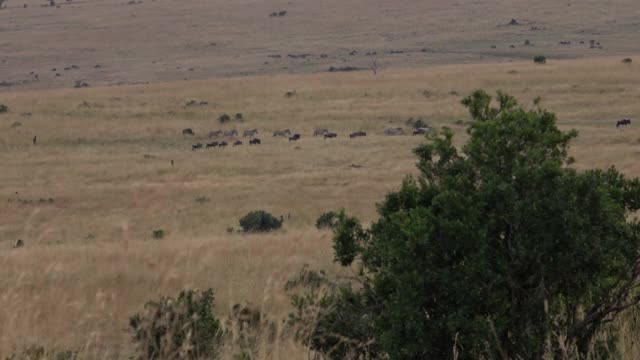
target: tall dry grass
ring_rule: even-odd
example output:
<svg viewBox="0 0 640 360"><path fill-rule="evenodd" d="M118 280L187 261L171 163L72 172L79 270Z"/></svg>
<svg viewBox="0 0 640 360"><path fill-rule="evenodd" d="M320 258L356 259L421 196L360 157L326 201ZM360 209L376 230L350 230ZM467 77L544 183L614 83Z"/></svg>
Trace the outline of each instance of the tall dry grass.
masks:
<svg viewBox="0 0 640 360"><path fill-rule="evenodd" d="M337 272L332 263L330 234L316 231L312 225L321 212L342 207L368 221L375 219L375 203L400 184L401 177L415 172L412 150L422 139L410 136L386 137L381 134L385 127L402 126L409 117L423 117L435 126L451 126L464 139L463 127L457 121L468 119L459 99L474 88L503 89L529 104L539 95L543 106L557 113L562 127L579 129L580 136L572 149L580 168L617 166L632 177L640 175L638 159L640 132L634 122L625 131L615 129L615 120L625 117L636 119L640 111L640 70L634 65L624 67L616 57L591 60L552 62L542 67L527 63L450 66L400 70L383 70L380 74L362 73L240 78L127 87L8 93L1 99L12 111L0 117L0 335L0 358L33 343L60 349L81 349L87 357L116 357L132 353L126 319L158 295L174 295L183 288L215 288L218 314L223 317L235 303L251 302L273 319L282 319L290 309L282 286L304 264ZM246 122L224 126L241 129L258 128L264 145L191 152L191 143L205 140L204 133L221 127L215 120L223 113L243 112ZM288 218L282 231L263 236L226 233L245 212L260 208ZM302 358L307 352L289 341L278 345L270 358ZM304 136L298 144L270 137L270 130L290 128ZM312 130L323 126L339 132L337 141L310 137ZM347 139L348 131L367 130L367 138ZM157 228L167 231L164 240L153 240L150 233ZM207 106L184 107L191 98L210 102ZM192 127L198 135L187 139L180 134L183 128ZM23 249L10 249L16 238L27 242ZM293 88L298 94L290 99L283 94ZM38 135L38 146L31 145L32 136ZM634 344L628 354L638 354Z"/></svg>

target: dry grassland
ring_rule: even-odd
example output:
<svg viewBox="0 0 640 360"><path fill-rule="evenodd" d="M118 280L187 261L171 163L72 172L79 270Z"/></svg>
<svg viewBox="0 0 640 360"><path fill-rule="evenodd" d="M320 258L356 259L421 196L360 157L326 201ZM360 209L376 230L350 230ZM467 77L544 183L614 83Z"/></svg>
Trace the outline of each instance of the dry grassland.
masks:
<svg viewBox="0 0 640 360"><path fill-rule="evenodd" d="M451 126L464 139L464 128L455 122L468 118L459 100L475 88L506 90L529 105L536 96L542 96L542 106L558 114L562 128L576 128L581 133L572 150L579 168L616 166L631 176L640 176L640 131L636 122L640 114L640 67L623 65L616 57L575 61L554 61L544 66L527 63L436 66L418 69L384 70L375 77L370 73L262 76L122 87L4 93L0 100L12 109L0 118L0 358L33 342L58 349L80 349L99 358L131 353L127 317L142 308L144 302L163 294L172 295L184 288L215 288L218 314L225 315L233 304L251 301L272 319L282 319L290 309L282 286L304 264L333 271L330 234L317 231L312 225L321 212L342 207L370 222L375 216L375 203L398 186L402 177L415 172L411 149L424 139L416 136L384 137L383 128L402 125L410 117L423 117L436 127ZM207 132L221 127L215 119L222 113L242 112L246 120L223 128L259 129L263 145L192 152L191 143L204 140ZM260 208L288 218L282 231L267 235L244 235L227 232L245 212ZM275 348L272 358L302 358L305 351L286 340ZM303 135L298 144L270 137L270 130L289 128ZM313 129L326 127L340 133L336 141L310 137ZM633 124L623 131L615 130L615 120L632 117ZM163 240L151 240L151 231L162 228L168 233ZM367 130L366 138L348 139L349 131ZM180 131L188 126L195 130L196 138L184 138ZM207 101L209 105L184 107L190 99ZM10 249L17 238L27 242L23 249ZM298 95L287 99L284 92L295 89ZM31 144L34 134L39 138L37 147ZM15 121L23 126L11 128Z"/></svg>

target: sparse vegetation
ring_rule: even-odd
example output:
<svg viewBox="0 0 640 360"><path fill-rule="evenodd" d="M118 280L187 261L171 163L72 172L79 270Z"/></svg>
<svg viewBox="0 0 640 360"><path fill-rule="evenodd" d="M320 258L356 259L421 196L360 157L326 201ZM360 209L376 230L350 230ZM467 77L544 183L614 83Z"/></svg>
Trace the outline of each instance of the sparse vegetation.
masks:
<svg viewBox="0 0 640 360"><path fill-rule="evenodd" d="M222 124L223 124L227 123L231 121L231 117L227 114L226 113L219 116L218 121Z"/></svg>
<svg viewBox="0 0 640 360"><path fill-rule="evenodd" d="M239 223L242 228L244 232L250 233L255 232L267 232L279 229L282 225L283 221L282 217L279 219L267 212L262 210L249 212L249 213L239 220Z"/></svg>
<svg viewBox="0 0 640 360"><path fill-rule="evenodd" d="M428 123L422 118L419 118L415 119L412 117L405 122L406 125L411 127L415 129L422 128L426 128L430 127Z"/></svg>
<svg viewBox="0 0 640 360"><path fill-rule="evenodd" d="M152 238L156 240L158 240L163 239L165 235L165 231L161 229L155 229L157 230L153 230L152 234Z"/></svg>
<svg viewBox="0 0 640 360"><path fill-rule="evenodd" d="M7 106L4 104L0 104L0 114L8 112L9 110L8 106Z"/></svg>
<svg viewBox="0 0 640 360"><path fill-rule="evenodd" d="M630 64L634 61L630 58L626 58L621 61L625 64Z"/></svg>
<svg viewBox="0 0 640 360"><path fill-rule="evenodd" d="M321 214L316 221L316 228L321 229L331 229L335 227L337 223L339 216L339 212L332 211L328 211Z"/></svg>
<svg viewBox="0 0 640 360"><path fill-rule="evenodd" d="M546 64L547 60L545 56L539 55L533 58L534 63L539 64Z"/></svg>
<svg viewBox="0 0 640 360"><path fill-rule="evenodd" d="M189 290L181 292L176 299L169 297L163 297L156 301L151 301L146 304L143 312L136 314L130 318L129 325L133 333L133 340L137 345L140 358L152 360L157 359L217 359L223 343L223 331L220 321L213 315L214 301L213 289L202 291Z"/></svg>

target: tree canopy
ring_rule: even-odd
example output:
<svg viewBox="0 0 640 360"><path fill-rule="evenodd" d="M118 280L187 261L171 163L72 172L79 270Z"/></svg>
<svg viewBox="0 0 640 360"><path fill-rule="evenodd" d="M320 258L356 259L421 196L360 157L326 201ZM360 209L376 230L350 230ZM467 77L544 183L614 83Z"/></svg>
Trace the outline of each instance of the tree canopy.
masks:
<svg viewBox="0 0 640 360"><path fill-rule="evenodd" d="M359 266L361 285L333 298L343 302L320 325L317 331L350 337L357 326L359 339L368 347L356 347L345 341L342 351L383 353L393 359L436 359L458 358L542 359L545 355L561 360L572 354L583 356L592 351L598 331L623 311L639 302L640 266L636 267L640 248L640 226L632 215L640 208L640 181L626 177L614 168L578 171L570 166L574 161L568 154L570 141L578 135L575 131L562 131L557 126L555 115L539 108L526 109L509 95L499 92L496 101L484 91L478 90L462 101L474 120L467 128L468 140L459 150L453 143L454 133L446 127L415 149L420 176L405 178L399 191L388 194L378 207L379 217L368 229L363 229L357 219L342 214L334 236L336 260L343 265ZM352 325L328 321L337 311L362 315ZM345 310L345 304L360 309L356 313ZM326 351L321 342L315 346Z"/></svg>

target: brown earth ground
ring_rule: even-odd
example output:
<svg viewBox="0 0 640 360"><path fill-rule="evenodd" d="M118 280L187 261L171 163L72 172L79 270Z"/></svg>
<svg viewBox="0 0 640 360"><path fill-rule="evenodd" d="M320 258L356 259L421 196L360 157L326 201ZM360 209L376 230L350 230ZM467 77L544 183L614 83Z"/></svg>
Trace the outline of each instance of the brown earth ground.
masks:
<svg viewBox="0 0 640 360"><path fill-rule="evenodd" d="M551 59L622 55L637 52L640 29L640 3L636 0L536 0L405 0L401 1L379 0L268 0L134 0L57 0L58 7L47 7L45 0L7 0L6 8L0 10L0 91L51 88L72 88L78 80L93 86L199 79L223 76L325 72L331 67L349 66L367 68L374 59L385 68L417 67L427 64L475 63L530 59L535 55L544 55ZM288 11L285 17L270 17L271 12ZM593 40L599 45L591 48L589 40ZM519 25L507 25L514 18Z"/></svg>
<svg viewBox="0 0 640 360"><path fill-rule="evenodd" d="M553 61L546 65L526 63L433 66L419 69L387 69L375 76L368 72L303 75L261 76L134 86L13 92L1 96L11 111L0 115L0 352L0 358L33 343L56 349L79 349L89 358L123 357L132 351L127 325L128 317L140 309L146 301L187 288L215 288L218 315L225 316L233 304L251 302L278 323L291 310L283 286L304 264L340 273L332 263L331 233L317 231L313 224L322 211L343 207L368 222L375 218L375 203L398 186L405 175L416 173L411 149L425 139L418 136L383 137L384 127L406 126L406 119L422 117L435 127L452 126L463 142L465 114L460 98L475 88L504 89L530 107L534 98L541 95L542 106L558 114L562 128L580 130L572 150L579 168L616 166L630 176L640 176L640 131L635 122L640 114L640 68L614 57L587 60ZM207 141L206 132L219 128L258 129L264 145L222 148L191 152L191 143ZM227 232L243 214L260 208L285 217L284 229L269 235L245 235ZM307 352L287 338L263 351L262 358L304 358ZM270 131L288 128L303 135L298 143L272 137ZM222 127L216 120L220 114L241 112L245 120ZM311 137L312 130L326 127L340 134L334 141ZM617 131L615 121L622 118L634 118L630 127ZM638 347L629 340L625 350L629 358L638 358ZM349 131L367 130L366 138L348 139ZM167 232L163 240L153 240L150 233L157 228ZM196 137L183 137L182 128L194 128ZM17 238L27 242L23 249L11 249ZM190 100L207 101L205 105L185 106ZM296 88L296 95L285 98L284 93ZM627 331L625 340L638 336Z"/></svg>

